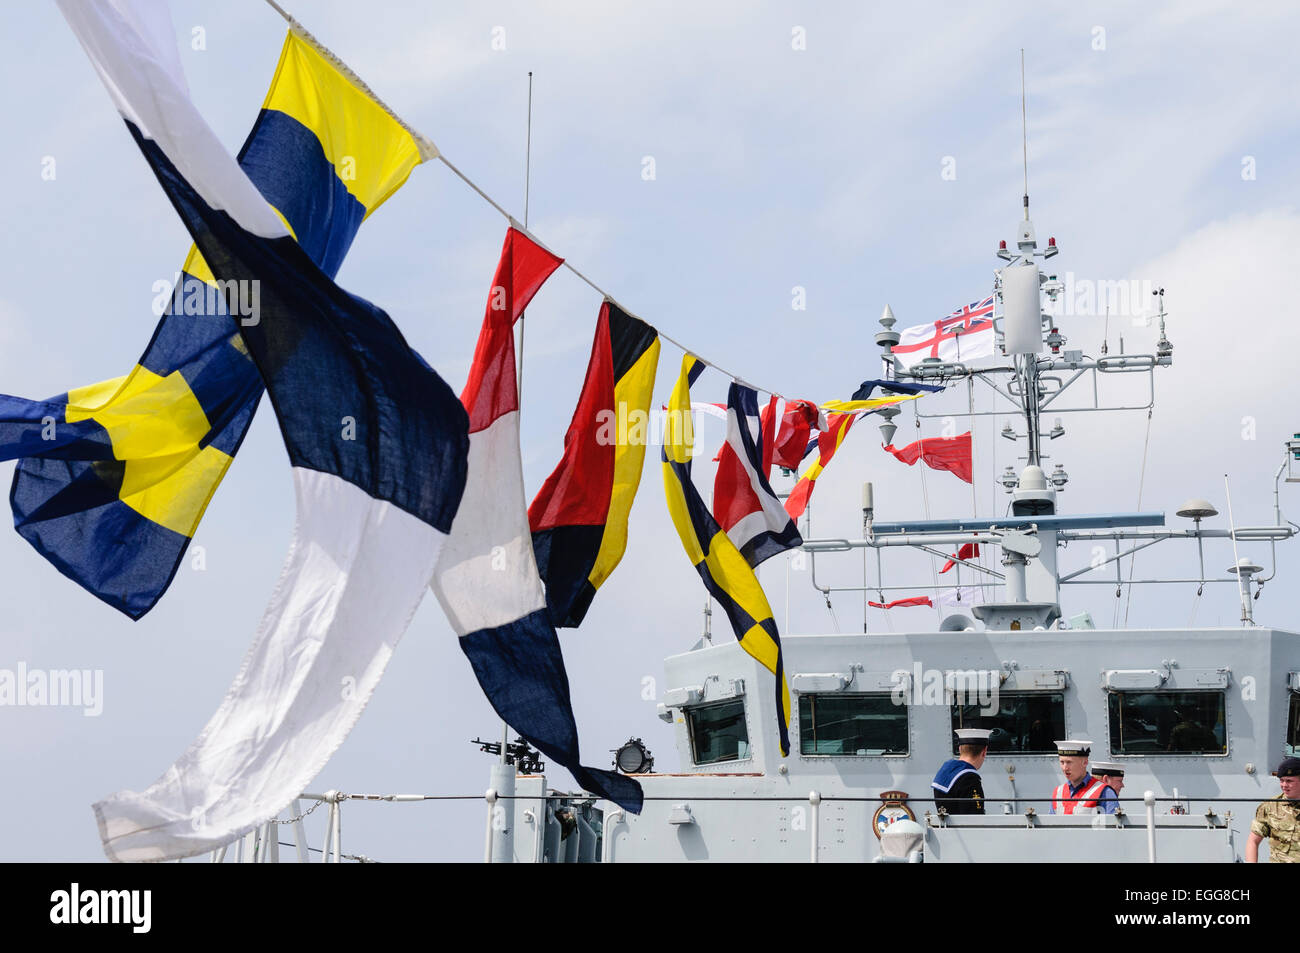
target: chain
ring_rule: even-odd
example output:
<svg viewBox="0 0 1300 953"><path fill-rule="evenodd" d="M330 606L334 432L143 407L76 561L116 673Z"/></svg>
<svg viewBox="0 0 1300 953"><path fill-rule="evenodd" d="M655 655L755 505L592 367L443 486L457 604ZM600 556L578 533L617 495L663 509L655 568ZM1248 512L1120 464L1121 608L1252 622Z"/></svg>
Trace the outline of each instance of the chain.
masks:
<svg viewBox="0 0 1300 953"><path fill-rule="evenodd" d="M314 805L305 811L292 818L282 820L276 819L277 824L282 825L293 824L305 818L311 814L326 802L323 800L317 800ZM338 795L338 801L346 800L349 796L345 794Z"/></svg>

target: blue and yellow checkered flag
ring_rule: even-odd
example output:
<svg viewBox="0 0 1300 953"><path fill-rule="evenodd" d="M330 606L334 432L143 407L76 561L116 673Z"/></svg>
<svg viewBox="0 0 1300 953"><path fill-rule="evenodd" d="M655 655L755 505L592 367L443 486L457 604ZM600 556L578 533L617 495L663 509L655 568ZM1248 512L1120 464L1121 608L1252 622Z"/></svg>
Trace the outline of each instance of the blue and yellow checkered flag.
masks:
<svg viewBox="0 0 1300 953"><path fill-rule="evenodd" d="M126 376L80 388L43 403L0 396L0 459L20 458L10 497L17 531L66 576L134 619L148 612L166 591L205 510L245 436L262 393L262 381L246 352L237 327L257 320L257 284L220 288L197 250L192 248L174 286L159 297L167 306L143 357ZM241 166L316 265L329 277L335 276L363 220L402 185L416 165L437 154L390 113L361 83L305 36L291 28L261 112L238 157Z"/></svg>

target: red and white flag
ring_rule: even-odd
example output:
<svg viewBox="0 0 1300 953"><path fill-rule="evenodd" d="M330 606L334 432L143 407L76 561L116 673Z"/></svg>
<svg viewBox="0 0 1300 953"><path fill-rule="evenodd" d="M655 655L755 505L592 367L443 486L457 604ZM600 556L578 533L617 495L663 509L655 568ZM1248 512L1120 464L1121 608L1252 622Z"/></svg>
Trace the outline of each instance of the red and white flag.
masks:
<svg viewBox="0 0 1300 953"><path fill-rule="evenodd" d="M769 402L761 423L756 391L734 382L730 386L727 410L728 432L720 453L714 487L713 514L719 524L751 567L755 567L768 558L803 543L793 519L772 490L768 478L771 465L774 422L774 401Z"/></svg>
<svg viewBox="0 0 1300 953"><path fill-rule="evenodd" d="M903 329L900 333L900 342L891 349L903 369L908 369L929 356L944 362L967 362L976 359L994 356L996 349L993 321L994 300L991 296L981 301L974 302L957 309L948 316L936 321Z"/></svg>

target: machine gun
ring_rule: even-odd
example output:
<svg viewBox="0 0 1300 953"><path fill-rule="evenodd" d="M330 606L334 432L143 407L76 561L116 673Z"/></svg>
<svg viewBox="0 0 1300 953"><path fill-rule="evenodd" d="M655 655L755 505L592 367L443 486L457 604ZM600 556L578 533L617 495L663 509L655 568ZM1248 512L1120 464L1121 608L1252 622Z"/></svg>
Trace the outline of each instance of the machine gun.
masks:
<svg viewBox="0 0 1300 953"><path fill-rule="evenodd" d="M545 764L540 757L540 752L534 749L520 736L514 743L506 743L505 763L515 765L518 774L531 775L544 773ZM502 741L486 741L476 737L471 743L478 745L480 751L500 757L502 749Z"/></svg>

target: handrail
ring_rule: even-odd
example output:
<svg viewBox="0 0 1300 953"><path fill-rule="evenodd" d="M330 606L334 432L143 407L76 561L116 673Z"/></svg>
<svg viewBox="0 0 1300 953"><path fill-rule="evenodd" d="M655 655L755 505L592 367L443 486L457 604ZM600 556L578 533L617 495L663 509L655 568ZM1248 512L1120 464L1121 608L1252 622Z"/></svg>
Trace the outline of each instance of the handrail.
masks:
<svg viewBox="0 0 1300 953"><path fill-rule="evenodd" d="M1220 803L1260 803L1270 799L1266 796L1231 797L1216 795L1191 795L1180 790L1177 796L1155 796L1155 803L1186 803L1197 801ZM808 795L687 795L688 800L703 801L744 801L805 802L809 800ZM588 792L578 791L566 792L551 790L544 793L533 794L495 795L498 801L515 800L522 801L600 799ZM878 802L882 800L880 794L864 795L830 794L819 792L819 801ZM484 793L465 795L420 795L418 799L427 801L450 800L465 800L484 801ZM1036 797L988 798L999 803L1050 803L1052 796L1048 794ZM679 793L672 795L643 795L643 801L682 801L684 796ZM339 800L359 800L388 801L387 797L370 797L339 793ZM716 772L706 775L687 774L673 775L682 779L698 777L725 778L734 776L727 773ZM931 803L951 800L951 798L909 797L907 803ZM1116 798L1119 802L1145 803L1144 796ZM753 773L736 773L734 777L752 777ZM1016 753L1000 752L1003 756Z"/></svg>
<svg viewBox="0 0 1300 953"><path fill-rule="evenodd" d="M342 854L340 832L340 807L345 800L397 803L419 801L485 800L506 801L599 800L587 792L564 792L548 790L535 794L500 794L494 791L477 794L455 795L417 794L392 795L350 794L334 790L321 794L303 793L299 799L314 800L329 805L323 849L308 847L300 821L309 812L298 813L295 799L295 817L288 821L273 820L266 825L264 846L251 852L244 849L248 834L229 842L240 846L237 859L247 862L274 862L278 846L295 846L301 862L309 851L320 851L322 862L340 863L343 859L374 862L363 855ZM798 802L810 805L810 863L820 861L820 807L824 802L882 802L882 792L874 795L826 794L815 789L804 795L683 795L680 791L672 795L645 794L644 802ZM1192 817L1191 804L1200 800L1210 805L1203 818L1230 821L1234 815L1215 811L1213 804L1262 803L1270 799L1256 795L1247 797L1201 796L1179 792L1177 796L1157 796L1148 789L1141 797L1117 798L1118 805L1141 803L1146 806L1145 826L1148 831L1148 851L1151 862L1155 860L1154 832L1159 823L1154 807L1163 802L1187 807L1186 811L1172 811L1159 817ZM624 810L613 805L602 813L601 862L612 862L612 828L628 820ZM1051 804L1050 796L994 798L988 800L1004 804ZM281 844L273 830L280 823L294 823L295 844ZM952 816L940 807L937 812L925 811L926 818L937 819L940 825L968 818L964 815ZM210 862L223 863L228 855L229 843L211 852ZM949 798L908 797L907 804L930 805ZM1031 807L1021 814L985 815L988 820L1003 817L1039 817ZM490 838L485 849L485 861L490 861ZM1083 819L1094 815L1059 815ZM1125 819L1130 816L1121 810L1117 813ZM1137 826L1128 820L1123 826Z"/></svg>

